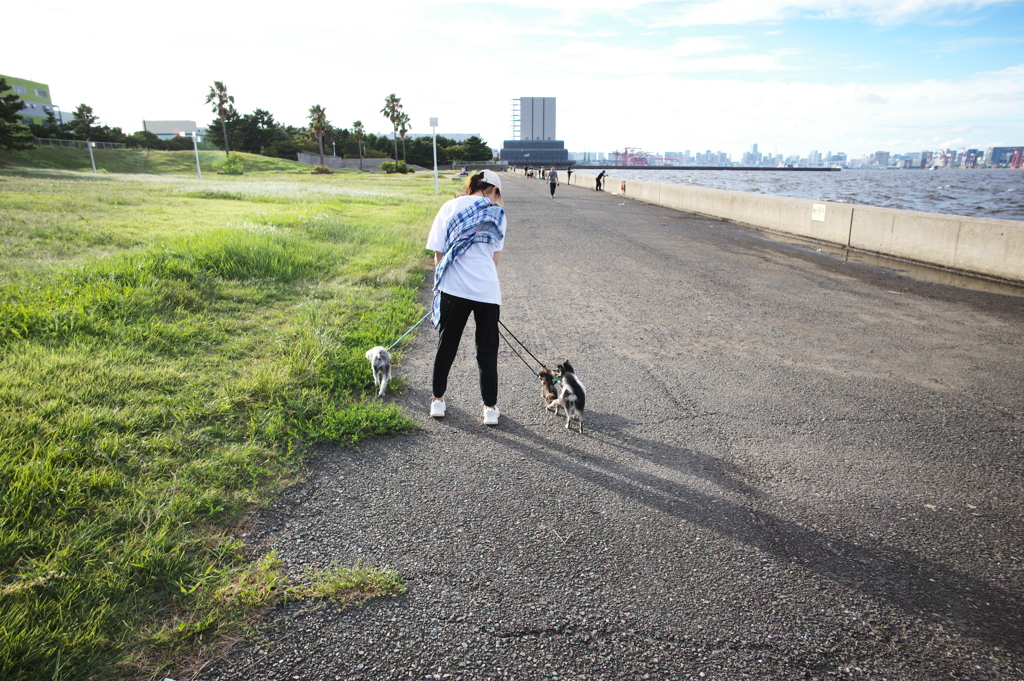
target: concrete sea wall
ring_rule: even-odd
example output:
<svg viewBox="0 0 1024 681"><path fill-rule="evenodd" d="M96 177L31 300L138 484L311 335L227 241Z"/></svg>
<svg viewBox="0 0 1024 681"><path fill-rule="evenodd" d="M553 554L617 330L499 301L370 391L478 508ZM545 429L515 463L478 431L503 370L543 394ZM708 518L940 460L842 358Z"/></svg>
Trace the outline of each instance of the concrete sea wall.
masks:
<svg viewBox="0 0 1024 681"><path fill-rule="evenodd" d="M697 187L619 178L605 175L603 191L679 210L727 220L761 229L837 245L844 247L967 273L1024 283L1024 222L920 212ZM596 174L572 173L571 185L594 189Z"/></svg>

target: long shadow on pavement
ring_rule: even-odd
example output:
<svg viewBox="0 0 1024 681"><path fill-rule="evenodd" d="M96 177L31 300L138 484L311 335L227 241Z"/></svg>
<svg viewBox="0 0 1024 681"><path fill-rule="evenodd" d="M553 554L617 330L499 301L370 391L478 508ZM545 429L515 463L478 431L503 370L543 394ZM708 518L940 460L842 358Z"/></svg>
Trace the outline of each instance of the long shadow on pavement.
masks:
<svg viewBox="0 0 1024 681"><path fill-rule="evenodd" d="M884 546L866 547L760 512L755 514L743 506L623 465L622 463L540 435L506 417L499 428L485 431L482 436L501 446L661 512L754 547L781 560L796 563L820 575L924 617L933 618L956 627L962 633L1019 653L1024 652L1024 610L1018 598L1002 589L927 560L908 551ZM728 476L714 481L726 488L736 483ZM690 450L678 449L681 458Z"/></svg>

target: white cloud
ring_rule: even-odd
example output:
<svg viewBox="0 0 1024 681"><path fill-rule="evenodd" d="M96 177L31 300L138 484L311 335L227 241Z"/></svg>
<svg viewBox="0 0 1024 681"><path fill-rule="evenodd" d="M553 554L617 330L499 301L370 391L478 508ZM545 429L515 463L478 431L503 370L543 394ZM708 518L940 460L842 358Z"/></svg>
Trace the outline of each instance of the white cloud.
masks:
<svg viewBox="0 0 1024 681"><path fill-rule="evenodd" d="M998 37L976 36L951 40L947 40L937 45L930 46L937 52L948 54L957 53L975 49L1012 45L1016 45L1024 43L1024 37Z"/></svg>
<svg viewBox="0 0 1024 681"><path fill-rule="evenodd" d="M702 37L698 36L678 39L674 44L666 47L663 53L677 57L688 57L694 55L703 55L735 50L744 47L744 39L734 36Z"/></svg>
<svg viewBox="0 0 1024 681"><path fill-rule="evenodd" d="M951 11L976 10L990 6L1013 4L1012 0L685 0L681 2L672 3L666 17L656 24L662 26L734 25L757 23L777 23L796 17L812 17L834 20L862 18L880 25L894 25Z"/></svg>
<svg viewBox="0 0 1024 681"><path fill-rule="evenodd" d="M805 154L814 147L860 153L907 144L912 149L952 139L1021 143L1019 121L1024 119L1024 66L1003 67L1016 39L976 36L930 46L943 54L1007 41L1001 62L986 72L953 79L915 53L914 73L933 73L931 80L901 76L899 60L874 52L856 54L865 19L879 24L956 13L999 4L993 1L919 0L696 0L672 2L569 0L550 8L547 0L495 0L483 8L478 3L395 0L385 11L368 3L341 4L313 0L283 23L277 14L237 10L236 4L215 0L196 14L168 23L160 7L110 0L101 16L82 3L53 0L47 5L14 5L12 25L46 25L48 41L61 49L39 53L31 31L13 31L3 46L3 68L11 74L47 82L64 111L86 102L108 123L137 131L143 119L193 119L205 125L214 116L202 101L212 80L225 81L243 113L264 107L283 123L302 126L311 104L321 103L338 126L360 118L372 133L389 128L379 111L385 95L393 91L403 99L417 132L425 130L427 117L441 117L441 132L479 132L495 147L510 133L510 99L521 96L558 97L558 132L572 150L604 150L636 145L652 151L714 148L738 154L757 141L763 149ZM843 53L816 54L804 44L777 50L764 46L765 34L788 33L787 17L856 17L862 21L836 24L844 33ZM781 24L745 34L739 29L648 31L653 20L666 25L738 25L757 21ZM825 58L833 65L826 73L819 66ZM134 30L160 24L167 30ZM842 77L833 64L842 61Z"/></svg>
<svg viewBox="0 0 1024 681"><path fill-rule="evenodd" d="M638 92L648 93L640 98L611 98L588 102L590 111L599 110L601 115L586 117L575 102L559 99L560 124L573 151L587 139L592 150L611 150L628 146L655 151L712 149L738 154L756 142L765 151L805 154L811 149L842 151L859 156L880 149L907 151L931 148L947 140L965 139L959 146L981 144L979 137L984 131L986 140L997 139L1004 144L1019 143L1019 128L1014 121L1024 119L1024 66L958 79L878 84L864 83L826 84L776 81L752 82L724 79L699 80L655 75L632 83ZM629 121L629 126L619 126L618 121Z"/></svg>

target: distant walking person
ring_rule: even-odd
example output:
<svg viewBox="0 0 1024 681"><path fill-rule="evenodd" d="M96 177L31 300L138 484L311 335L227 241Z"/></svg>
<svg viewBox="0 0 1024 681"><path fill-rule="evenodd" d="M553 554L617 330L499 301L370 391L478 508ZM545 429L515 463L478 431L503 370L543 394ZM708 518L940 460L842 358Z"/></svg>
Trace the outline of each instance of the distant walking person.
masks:
<svg viewBox="0 0 1024 681"><path fill-rule="evenodd" d="M571 176L572 172L571 167L568 167L566 172L567 178L567 183L571 184Z"/></svg>
<svg viewBox="0 0 1024 681"><path fill-rule="evenodd" d="M558 179L558 175L553 165L547 174L551 197L553 198L555 194L556 186L559 184Z"/></svg>
<svg viewBox="0 0 1024 681"><path fill-rule="evenodd" d="M602 191L603 179L606 173L603 169L599 174L596 179L596 191Z"/></svg>

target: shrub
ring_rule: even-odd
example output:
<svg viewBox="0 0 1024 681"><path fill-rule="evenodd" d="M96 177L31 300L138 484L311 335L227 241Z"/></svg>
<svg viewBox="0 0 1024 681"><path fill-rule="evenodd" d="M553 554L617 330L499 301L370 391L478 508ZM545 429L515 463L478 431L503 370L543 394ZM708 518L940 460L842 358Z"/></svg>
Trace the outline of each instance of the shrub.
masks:
<svg viewBox="0 0 1024 681"><path fill-rule="evenodd" d="M312 173L315 174L333 174L333 171L328 167L324 165L318 165L313 168Z"/></svg>
<svg viewBox="0 0 1024 681"><path fill-rule="evenodd" d="M219 162L214 164L215 169L221 174L234 175L239 175L243 174L244 170L242 155L236 152L231 152L229 156Z"/></svg>
<svg viewBox="0 0 1024 681"><path fill-rule="evenodd" d="M390 174L397 173L413 173L416 171L411 168L403 161L399 161L397 162L385 162L381 164L381 169L385 172Z"/></svg>

